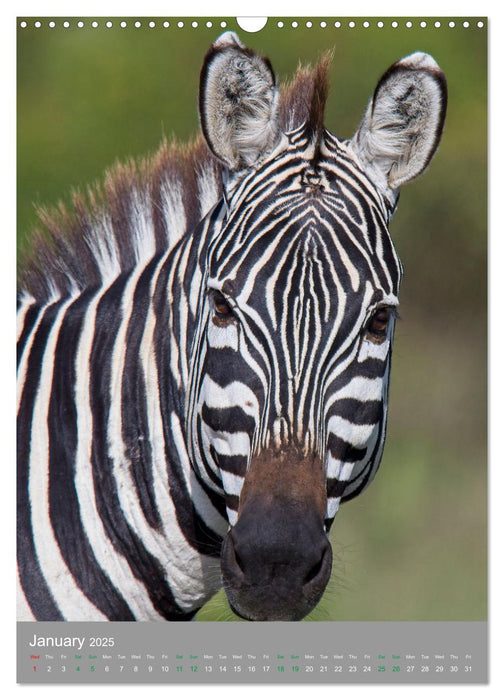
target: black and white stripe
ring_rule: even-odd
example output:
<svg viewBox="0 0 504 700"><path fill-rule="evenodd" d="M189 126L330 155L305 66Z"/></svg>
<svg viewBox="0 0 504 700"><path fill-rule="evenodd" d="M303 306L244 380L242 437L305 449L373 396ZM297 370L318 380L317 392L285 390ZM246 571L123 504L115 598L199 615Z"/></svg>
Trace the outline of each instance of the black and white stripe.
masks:
<svg viewBox="0 0 504 700"><path fill-rule="evenodd" d="M365 489L378 468L385 438L391 347L401 268L387 229L398 193L375 174L380 154L372 154L372 115L353 140L342 142L314 122L316 109L296 103L296 84L279 99L270 68L249 51L250 79L238 101L263 94L232 133L220 133L226 106L212 91L243 49L234 35L225 34L206 57L200 101L204 134L213 153L224 162L224 192L219 163L199 144L183 155L164 146L150 168L151 181L120 168L91 212L78 200L75 213L45 218L57 255L41 246L23 274L18 316L18 537L19 617L51 620L188 620L221 586L218 561L222 540L238 518L240 495L252 457L270 448L318 455L326 467L327 499L325 525L328 532L340 503ZM442 75L431 58L415 53L390 74L395 92L400 76L427 82L438 119L430 117L426 128L438 130L444 116ZM317 72L303 71L298 78L299 95L318 94ZM381 308L391 317L383 331L373 332L372 319ZM254 135L253 111L265 130ZM403 156L401 182L408 178ZM379 89L392 100L382 81ZM422 152L412 164L418 170Z"/></svg>
<svg viewBox="0 0 504 700"><path fill-rule="evenodd" d="M376 305L397 306L401 267L387 231L387 206L348 154L347 146L327 133L318 172L321 186L330 191L330 196L313 199L304 190L303 180L312 147L309 139L294 132L282 155L244 181L230 199L229 234L216 237L209 250L209 277L202 291L198 359L193 371L203 382L191 381L192 457L195 464L222 476L226 493L235 496L231 503L237 505L251 450L266 449L271 442L297 442L303 450L320 452L327 461L328 489L327 525L333 520L341 497L347 498L371 479L377 467L383 446L386 418L386 403L393 322L385 342L379 345L361 338L370 314ZM221 289L224 280L232 279L239 293L229 300L239 321L224 328L211 326L212 302L208 289ZM227 393L222 388L237 351L243 367L236 373L245 379L241 385L231 384ZM254 385L252 405L244 412L243 401ZM236 521L236 508L228 507L229 522ZM226 420L226 430L215 429ZM231 436L222 437L234 425ZM329 182L338 184L332 193Z"/></svg>

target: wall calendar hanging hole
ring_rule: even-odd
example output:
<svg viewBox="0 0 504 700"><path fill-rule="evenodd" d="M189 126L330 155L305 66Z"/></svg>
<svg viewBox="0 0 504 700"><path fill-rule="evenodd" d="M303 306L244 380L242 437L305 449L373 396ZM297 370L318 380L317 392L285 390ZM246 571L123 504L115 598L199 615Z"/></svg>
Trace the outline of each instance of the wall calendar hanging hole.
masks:
<svg viewBox="0 0 504 700"><path fill-rule="evenodd" d="M237 22L240 28L245 31L252 33L257 32L264 28L266 26L268 19L267 17L238 17Z"/></svg>

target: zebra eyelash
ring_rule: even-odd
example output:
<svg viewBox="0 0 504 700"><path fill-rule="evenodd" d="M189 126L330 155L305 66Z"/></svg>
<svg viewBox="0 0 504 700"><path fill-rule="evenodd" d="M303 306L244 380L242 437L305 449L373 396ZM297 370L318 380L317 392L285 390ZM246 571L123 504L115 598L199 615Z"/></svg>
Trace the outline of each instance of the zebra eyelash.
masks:
<svg viewBox="0 0 504 700"><path fill-rule="evenodd" d="M380 303L369 309L369 310L364 323L364 327L369 321L373 315L383 309L388 310L391 319L402 320L402 318L399 313L399 307L395 305L391 304L384 303Z"/></svg>
<svg viewBox="0 0 504 700"><path fill-rule="evenodd" d="M380 304L373 308L368 315L363 327L364 337L369 340L376 343L380 343L384 342L388 334L391 321L399 318L398 307L392 305ZM380 312L386 312L386 317L380 318Z"/></svg>
<svg viewBox="0 0 504 700"><path fill-rule="evenodd" d="M236 305L219 290L215 289L209 289L210 305L213 312L213 321L218 325L225 326L232 322L236 322L237 318L234 312L234 306Z"/></svg>

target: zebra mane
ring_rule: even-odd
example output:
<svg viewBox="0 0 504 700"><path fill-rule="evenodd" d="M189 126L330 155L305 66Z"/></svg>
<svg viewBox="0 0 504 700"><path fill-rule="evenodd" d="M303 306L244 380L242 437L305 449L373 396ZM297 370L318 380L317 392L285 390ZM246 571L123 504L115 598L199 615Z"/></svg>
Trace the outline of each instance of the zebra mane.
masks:
<svg viewBox="0 0 504 700"><path fill-rule="evenodd" d="M333 53L328 51L324 53L316 66L299 67L293 81L282 88L279 112L281 125L283 132L297 128L300 124L305 123L314 144L314 166L319 157L320 144L322 139L324 127L324 116L329 87L328 80L328 73Z"/></svg>
<svg viewBox="0 0 504 700"><path fill-rule="evenodd" d="M29 247L21 253L18 276L20 295L44 301L98 287L159 253L167 251L184 235L190 232L222 196L221 163L213 156L201 135L189 145L163 142L155 154L141 160L118 163L106 172L102 183L72 194L72 206L61 204L52 208L38 207L39 226L31 233ZM315 144L315 161L323 130L324 109L328 90L327 74L331 56L326 53L315 66L299 67L293 79L280 88L279 122L282 132L291 131L304 123L312 133Z"/></svg>

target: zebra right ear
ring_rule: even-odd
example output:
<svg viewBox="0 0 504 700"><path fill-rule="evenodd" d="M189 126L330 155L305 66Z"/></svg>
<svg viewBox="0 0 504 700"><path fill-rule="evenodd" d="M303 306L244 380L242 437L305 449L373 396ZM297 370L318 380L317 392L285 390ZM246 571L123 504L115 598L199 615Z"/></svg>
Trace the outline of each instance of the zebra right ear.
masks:
<svg viewBox="0 0 504 700"><path fill-rule="evenodd" d="M214 154L233 171L257 165L273 151L280 138L280 129L278 121L278 92L274 73L268 60L261 57L242 45L235 33L226 31L213 45L207 54L201 72L199 102L200 121L202 130L208 145Z"/></svg>
<svg viewBox="0 0 504 700"><path fill-rule="evenodd" d="M369 176L385 194L391 194L405 183L416 177L427 167L439 144L446 115L447 91L445 76L433 58L427 54L418 52L402 59L389 68L379 81L359 129L353 139L352 144Z"/></svg>

